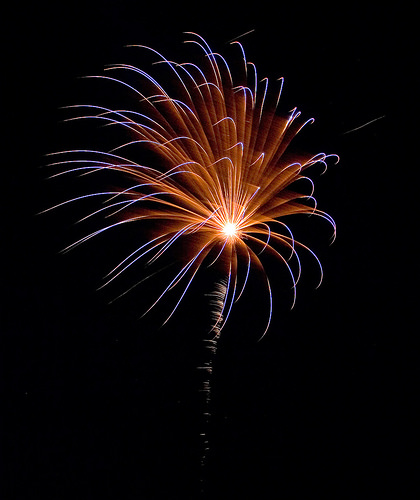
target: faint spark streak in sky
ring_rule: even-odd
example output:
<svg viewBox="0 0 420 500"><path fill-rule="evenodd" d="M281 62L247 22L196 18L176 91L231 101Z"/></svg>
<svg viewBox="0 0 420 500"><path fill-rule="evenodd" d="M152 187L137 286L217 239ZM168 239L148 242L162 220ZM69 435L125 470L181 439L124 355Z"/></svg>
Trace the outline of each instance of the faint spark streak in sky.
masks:
<svg viewBox="0 0 420 500"><path fill-rule="evenodd" d="M237 40L251 33L255 32L255 29L252 29L228 41L228 43L232 43L232 42Z"/></svg>
<svg viewBox="0 0 420 500"><path fill-rule="evenodd" d="M363 124L345 132L341 135L345 135L347 134L361 129L381 119L385 118L386 115L381 115L383 116L378 117Z"/></svg>

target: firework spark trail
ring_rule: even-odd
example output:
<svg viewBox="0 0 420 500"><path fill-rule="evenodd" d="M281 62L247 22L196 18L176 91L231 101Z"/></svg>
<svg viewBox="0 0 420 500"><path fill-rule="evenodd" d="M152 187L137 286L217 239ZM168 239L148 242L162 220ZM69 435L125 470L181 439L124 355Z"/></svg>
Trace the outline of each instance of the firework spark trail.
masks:
<svg viewBox="0 0 420 500"><path fill-rule="evenodd" d="M204 362L197 368L203 373L202 386L201 391L204 395L203 428L200 434L202 443L201 449L203 450L201 458L201 493L204 494L206 490L206 468L208 460L208 454L210 450L209 439L209 431L211 415L211 382L213 374L213 362L217 351L218 341L223 323L223 313L227 301L228 283L223 280L216 282L214 289L210 294L211 318L213 325L210 331L207 335L207 338L203 339L204 344L205 358Z"/></svg>
<svg viewBox="0 0 420 500"><path fill-rule="evenodd" d="M131 46L156 56L155 67L169 70L172 91L167 90L149 73L129 64L114 64L105 68L115 76L104 75L92 77L118 87L133 98L136 109L128 110L92 105L76 105L69 108L83 113L68 120L95 120L108 127L118 127L125 135L125 139L108 151L82 150L63 151L53 165L61 170L51 177L74 174L99 176L111 172L118 174L122 183L130 180L131 184L120 188L95 192L71 199L52 208L83 200L103 200L99 207L80 220L102 216L113 220L67 247L69 249L122 225L137 229L133 223L155 222L149 237L110 270L104 285L112 282L144 258L146 267L162 261L171 251L179 264L169 282L146 309L151 310L171 290L180 287L179 296L169 317L174 313L201 267L214 266L226 276L226 291L220 315L224 321L216 328L221 329L226 322L233 305L243 293L251 271L263 274L266 283L269 306L268 319L263 336L269 327L273 307L270 282L262 261L264 255L271 255L286 265L291 281L294 302L297 284L301 271L298 249L306 251L316 259L322 280L322 268L318 259L308 247L296 241L284 218L296 214L316 215L331 224L335 233L335 223L331 217L318 209L313 194L314 184L303 172L315 164L325 164L331 155L291 155L287 149L292 139L314 119L303 121L295 108L284 116L277 112L283 87L283 79L278 79L276 92L272 91L267 78L259 81L255 65L247 61L242 45L236 40L230 44L239 49L241 68L233 71L223 56L212 51L206 41L196 34L188 33L191 38L186 41L198 50L203 63L177 63L169 60L153 49L143 46ZM156 160L144 166L132 159L139 146ZM302 194L292 187L305 180L310 187L309 193ZM172 251L181 241L183 252Z"/></svg>

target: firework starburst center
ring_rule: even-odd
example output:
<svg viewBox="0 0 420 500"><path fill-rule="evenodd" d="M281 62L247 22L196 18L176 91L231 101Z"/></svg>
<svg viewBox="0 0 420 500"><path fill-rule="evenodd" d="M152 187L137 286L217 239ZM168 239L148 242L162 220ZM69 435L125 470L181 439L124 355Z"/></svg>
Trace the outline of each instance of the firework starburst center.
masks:
<svg viewBox="0 0 420 500"><path fill-rule="evenodd" d="M272 288L263 261L266 257L275 259L286 267L293 289L292 308L295 301L296 289L301 273L301 263L298 251L303 250L313 257L319 268L321 282L323 274L319 259L309 247L295 239L289 223L290 216L299 215L317 216L332 225L335 238L335 222L331 216L317 208L313 182L304 172L318 163L326 169L328 158L335 155L298 153L289 148L292 139L314 119L303 120L296 108L284 113L278 109L283 86L282 77L269 89L268 79L258 78L255 64L247 61L243 47L236 41L231 43L239 48L239 63L233 73L224 57L213 51L201 36L189 33L203 58L200 64L172 62L150 47L135 46L158 57L157 63L171 72L171 87L167 91L150 73L128 64L107 65L107 74L91 77L121 88L133 97L133 109L81 104L69 107L83 112L70 120L96 120L121 132L115 136L117 145L110 150L80 149L63 151L53 165L65 168L51 177L67 174L97 175L112 173L121 180L121 185L99 188L91 193L72 198L51 208L82 200L101 200L98 207L78 221L103 216L106 223L67 247L65 251L118 227L130 228L143 222L144 232L137 245L105 277L104 287L141 261L145 262L145 269L157 261L157 267L174 248L172 275L146 312L150 310L172 290L179 287L179 297L165 322L173 315L201 268L217 264L225 277L225 295L217 324L219 332L228 319L232 306L241 296L252 273L258 273L265 280L268 303L268 317L263 336L270 325L273 306ZM149 274L145 271L120 297L168 267L162 262L162 267ZM145 150L139 157L133 153Z"/></svg>
<svg viewBox="0 0 420 500"><path fill-rule="evenodd" d="M239 228L236 226L238 225L233 222L228 222L223 226L222 231L223 235L227 238L234 239L238 237L239 237L240 231L239 233Z"/></svg>

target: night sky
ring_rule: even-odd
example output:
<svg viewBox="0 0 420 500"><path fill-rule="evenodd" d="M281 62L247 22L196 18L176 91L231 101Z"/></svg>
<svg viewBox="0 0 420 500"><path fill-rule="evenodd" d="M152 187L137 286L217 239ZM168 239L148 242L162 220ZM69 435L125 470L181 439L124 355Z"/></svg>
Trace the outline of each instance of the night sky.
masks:
<svg viewBox="0 0 420 500"><path fill-rule="evenodd" d="M316 224L302 239L316 251L325 269L323 286L314 291L310 259L304 262L307 276L298 288L296 307L289 311L290 294L276 294L275 314L268 334L258 343L265 304L255 291L238 307L222 335L215 364L207 480L208 498L358 499L415 497L409 483L416 470L413 417L418 331L412 318L417 289L408 255L409 242L415 235L409 189L414 180L416 165L403 158L410 148L409 131L415 124L409 112L414 105L409 92L415 78L409 13L401 11L312 6L283 7L272 2L198 4L194 7L124 2L36 3L10 13L9 51L4 70L10 89L2 98L9 112L4 124L11 133L3 149L6 238L7 254L2 263L3 292L2 333L2 443L5 500L198 499L202 400L196 369L206 328L208 300L199 286L169 323L160 329L159 312L139 320L147 297L138 294L109 306L109 293L95 290L111 267L112 248L93 242L63 256L58 251L82 235L71 210L36 216L38 212L68 197L66 184L47 181L46 153L76 147L70 128L59 122L68 116L60 107L75 103L85 90L81 75L100 74L105 64L125 61L127 44L148 44L176 60L183 60L183 31L199 32L215 50L223 53L228 41L247 31L256 30L241 39L249 59L257 65L260 77L285 77L283 111L297 106L305 116L317 119L298 142L314 152L338 153L342 161L322 175L313 170L318 207L332 215L337 223L337 240L328 247L330 233L325 224ZM283 273L271 268L273 282L280 286ZM379 117L384 117L353 132L345 133Z"/></svg>

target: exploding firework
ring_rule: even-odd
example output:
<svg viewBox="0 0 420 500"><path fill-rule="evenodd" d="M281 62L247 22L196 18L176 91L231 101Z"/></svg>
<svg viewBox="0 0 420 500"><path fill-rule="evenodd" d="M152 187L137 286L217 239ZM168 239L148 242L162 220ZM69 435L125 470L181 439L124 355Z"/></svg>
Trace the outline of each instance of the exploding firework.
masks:
<svg viewBox="0 0 420 500"><path fill-rule="evenodd" d="M289 215L304 214L320 217L332 225L335 237L335 223L331 217L317 208L313 192L313 183L303 172L315 164L325 164L329 154L293 156L287 149L292 139L314 119L303 120L296 108L284 116L277 111L284 79L270 86L266 77L259 82L255 65L247 61L242 45L235 40L239 62L232 71L223 56L212 51L204 39L190 32L190 42L197 48L201 63L177 63L167 59L150 47L135 46L151 53L159 65L170 72L170 90L166 89L150 74L132 65L118 64L106 68L109 73L95 77L108 81L132 98L133 105L130 110L92 105L71 106L82 114L70 120L93 119L120 129L118 145L106 151L88 150L73 150L55 153L62 156L52 164L61 168L53 177L66 174L101 175L110 171L120 179L120 187L86 194L71 199L53 208L85 199L98 200L98 208L89 212L84 219L98 217L109 222L69 246L68 250L104 233L122 226L146 237L109 272L103 286L108 285L140 262L147 268L171 255L170 278L146 308L148 312L172 290L179 291L167 320L173 315L201 268L214 266L223 276L225 293L219 298L218 316L214 318L214 331L218 334L228 318L233 305L243 294L251 273L259 273L263 278L268 299L268 313L263 335L269 327L272 314L272 295L269 277L264 268L264 256L272 256L285 266L289 274L294 303L301 267L298 251L304 250L313 256L322 276L321 264L310 248L295 239L287 221ZM146 272L136 283L142 282L156 273ZM299 192L306 182L307 193ZM138 156L138 147L147 155ZM139 163L139 157L151 160Z"/></svg>

